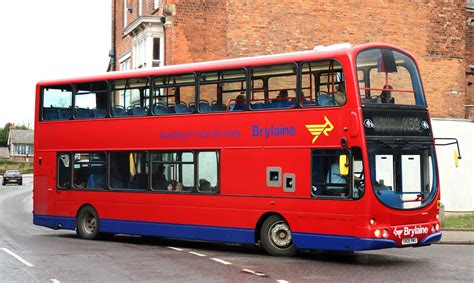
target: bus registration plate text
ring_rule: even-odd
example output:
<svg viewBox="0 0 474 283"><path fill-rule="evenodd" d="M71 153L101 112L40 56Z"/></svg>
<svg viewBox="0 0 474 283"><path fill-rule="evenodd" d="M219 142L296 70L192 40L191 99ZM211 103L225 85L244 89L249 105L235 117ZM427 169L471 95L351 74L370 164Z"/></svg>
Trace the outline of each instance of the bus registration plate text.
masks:
<svg viewBox="0 0 474 283"><path fill-rule="evenodd" d="M402 245L408 245L417 244L418 241L416 237L412 238L406 238L402 239Z"/></svg>

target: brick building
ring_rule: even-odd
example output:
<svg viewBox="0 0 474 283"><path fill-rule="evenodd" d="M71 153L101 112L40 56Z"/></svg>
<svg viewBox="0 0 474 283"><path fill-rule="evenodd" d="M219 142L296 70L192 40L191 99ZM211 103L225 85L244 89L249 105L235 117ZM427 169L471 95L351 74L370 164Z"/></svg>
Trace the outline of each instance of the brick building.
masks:
<svg viewBox="0 0 474 283"><path fill-rule="evenodd" d="M112 0L113 23L112 28L113 38L109 70L122 70L248 56L312 49L315 45L327 45L343 42L353 43L382 42L402 47L414 55L418 62L431 113L435 117L458 118L473 118L474 64L474 25L474 1L448 0L444 1L394 0L342 1L295 0L275 1L256 0L252 1L240 0Z"/></svg>

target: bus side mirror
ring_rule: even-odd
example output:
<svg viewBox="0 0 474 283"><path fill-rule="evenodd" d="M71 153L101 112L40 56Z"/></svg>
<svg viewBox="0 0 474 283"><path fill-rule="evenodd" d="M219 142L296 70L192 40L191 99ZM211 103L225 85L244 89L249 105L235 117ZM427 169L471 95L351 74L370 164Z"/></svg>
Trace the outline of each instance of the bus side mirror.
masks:
<svg viewBox="0 0 474 283"><path fill-rule="evenodd" d="M455 166L457 169L459 162L460 156L459 156L457 151L454 149L453 151L454 155L454 160Z"/></svg>
<svg viewBox="0 0 474 283"><path fill-rule="evenodd" d="M349 175L349 165L348 156L346 155L340 155L339 160L339 168L340 174L341 176L345 176Z"/></svg>
<svg viewBox="0 0 474 283"><path fill-rule="evenodd" d="M459 144L458 140L455 138L435 138L434 141L435 141L435 145L438 146L456 145L457 149L458 150L454 149L454 159L455 167L458 167L459 161L461 158L461 156Z"/></svg>

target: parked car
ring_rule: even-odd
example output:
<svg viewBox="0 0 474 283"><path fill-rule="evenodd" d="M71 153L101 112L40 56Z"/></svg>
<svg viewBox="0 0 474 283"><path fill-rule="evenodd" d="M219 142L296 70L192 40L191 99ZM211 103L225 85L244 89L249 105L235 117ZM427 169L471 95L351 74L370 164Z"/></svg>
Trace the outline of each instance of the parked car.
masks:
<svg viewBox="0 0 474 283"><path fill-rule="evenodd" d="M18 171L20 170L6 170L3 176L3 180L2 185L10 184L15 183L19 185L22 185L22 174Z"/></svg>

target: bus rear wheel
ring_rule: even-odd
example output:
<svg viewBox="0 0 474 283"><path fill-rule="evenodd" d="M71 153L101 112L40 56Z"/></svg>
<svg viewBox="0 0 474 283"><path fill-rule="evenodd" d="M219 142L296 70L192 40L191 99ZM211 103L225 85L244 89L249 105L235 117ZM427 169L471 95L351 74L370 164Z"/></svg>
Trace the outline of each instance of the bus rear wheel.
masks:
<svg viewBox="0 0 474 283"><path fill-rule="evenodd" d="M88 240L96 239L99 233L99 220L98 215L96 211L93 207L89 206L85 206L79 211L76 222L76 231L78 236L84 239L90 239Z"/></svg>
<svg viewBox="0 0 474 283"><path fill-rule="evenodd" d="M291 230L287 222L280 216L276 215L272 215L265 220L261 228L260 233L260 237L261 243L266 252L274 256L292 256L296 254L297 250L293 243Z"/></svg>

